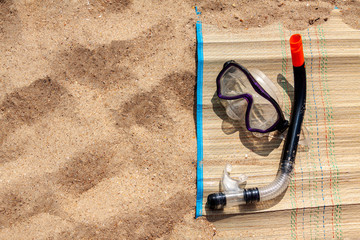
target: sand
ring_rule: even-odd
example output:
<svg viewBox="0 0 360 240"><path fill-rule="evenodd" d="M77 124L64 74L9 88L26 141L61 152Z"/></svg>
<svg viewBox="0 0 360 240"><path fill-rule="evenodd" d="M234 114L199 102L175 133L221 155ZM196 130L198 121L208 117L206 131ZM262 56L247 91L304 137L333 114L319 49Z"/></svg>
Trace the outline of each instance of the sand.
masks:
<svg viewBox="0 0 360 240"><path fill-rule="evenodd" d="M170 1L100 0L68 1L0 0L0 239L202 239L221 238L223 230L215 228L216 220L208 221L204 218L194 219L196 186L196 137L194 115L194 93L196 81L196 54L195 24L198 18L194 9L195 4L200 8L202 21L235 31L240 28L257 28L280 21L288 28L296 30L327 21L334 5L342 9L344 21L355 28L360 28L360 1L200 1Z"/></svg>

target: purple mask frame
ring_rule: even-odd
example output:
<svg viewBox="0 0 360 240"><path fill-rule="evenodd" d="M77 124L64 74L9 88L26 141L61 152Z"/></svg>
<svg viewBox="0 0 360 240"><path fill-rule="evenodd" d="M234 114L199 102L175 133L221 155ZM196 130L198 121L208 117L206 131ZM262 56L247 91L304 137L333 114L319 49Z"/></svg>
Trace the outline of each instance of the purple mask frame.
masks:
<svg viewBox="0 0 360 240"><path fill-rule="evenodd" d="M229 61L225 63L223 68L217 77L216 81L217 87L217 95L220 99L231 100L241 99L242 98L246 100L248 104L247 107L245 118L246 127L249 131L253 132L266 133L276 130L283 131L288 127L288 121L284 117L283 113L279 105L261 86L255 79L247 69L234 61ZM255 91L270 102L275 108L278 115L278 119L272 126L265 130L253 128L250 127L249 120L250 111L253 103L253 97L249 94L246 93L238 95L232 96L225 96L221 94L221 87L220 80L228 69L232 67L235 67L244 73L248 79Z"/></svg>

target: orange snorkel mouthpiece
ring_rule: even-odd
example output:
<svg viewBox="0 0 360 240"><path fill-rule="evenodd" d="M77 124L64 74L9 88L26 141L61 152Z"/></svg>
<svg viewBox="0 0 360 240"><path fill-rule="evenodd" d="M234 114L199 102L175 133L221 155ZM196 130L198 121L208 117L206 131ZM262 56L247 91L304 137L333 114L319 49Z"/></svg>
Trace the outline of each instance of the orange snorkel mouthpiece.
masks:
<svg viewBox="0 0 360 240"><path fill-rule="evenodd" d="M290 45L291 49L292 61L294 67L299 67L303 65L304 63L304 57L303 50L302 39L300 34L295 34L290 37Z"/></svg>

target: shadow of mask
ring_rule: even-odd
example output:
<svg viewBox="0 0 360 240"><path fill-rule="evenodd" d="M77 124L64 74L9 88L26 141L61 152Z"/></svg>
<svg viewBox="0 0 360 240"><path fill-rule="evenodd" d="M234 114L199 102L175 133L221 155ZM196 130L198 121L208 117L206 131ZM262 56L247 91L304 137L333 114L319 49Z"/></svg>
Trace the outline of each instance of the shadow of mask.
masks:
<svg viewBox="0 0 360 240"><path fill-rule="evenodd" d="M271 134L264 134L260 137L256 136L251 132L246 129L245 124L245 118L240 121L236 121L228 117L225 108L221 103L218 97L216 91L211 99L213 110L217 116L223 120L222 125L222 131L227 135L233 134L238 131L239 133L239 138L242 144L250 150L255 153L261 156L267 156L275 149L279 147L283 139L275 133Z"/></svg>

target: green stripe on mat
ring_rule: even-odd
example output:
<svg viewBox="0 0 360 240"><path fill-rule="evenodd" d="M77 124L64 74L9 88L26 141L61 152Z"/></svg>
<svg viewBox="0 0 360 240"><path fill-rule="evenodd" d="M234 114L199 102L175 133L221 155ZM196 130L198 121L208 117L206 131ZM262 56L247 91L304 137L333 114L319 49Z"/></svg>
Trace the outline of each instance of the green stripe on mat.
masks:
<svg viewBox="0 0 360 240"><path fill-rule="evenodd" d="M332 217L335 218L335 233L337 239L342 239L341 216L341 200L339 190L339 185L338 181L339 177L339 172L336 160L335 153L335 147L334 140L335 136L334 134L332 121L333 117L333 110L330 99L329 92L327 72L328 59L327 55L326 46L326 42L323 27L318 25L317 29L317 33L319 37L319 46L321 50L321 70L322 86L324 94L324 98L326 105L326 112L324 112L327 122L327 128L329 144L329 151L327 152L328 156L330 176L331 178L330 184L332 184L333 196L333 200ZM335 238L334 234L332 238Z"/></svg>
<svg viewBox="0 0 360 240"><path fill-rule="evenodd" d="M318 206L317 200L319 197L317 181L313 181L317 178L317 174L315 160L315 154L313 145L314 137L314 129L311 123L314 121L314 110L312 106L308 103L306 111L308 125L307 126L309 133L309 138L310 142L308 152L306 159L306 163L307 169L309 173L309 178L308 185L309 183L308 198L310 200L309 225L310 239L318 239L319 225L319 208L313 206ZM305 63L307 67L307 71L308 79L312 78L313 72L312 57L309 62L307 59L309 58L309 54L312 54L311 44L309 35L309 31L307 36L305 33L302 37L303 42L305 59ZM312 94L312 86L309 84L307 84L307 102L310 103Z"/></svg>
<svg viewBox="0 0 360 240"><path fill-rule="evenodd" d="M321 183L321 195L318 187L318 183L317 179L320 179L320 177L317 173L319 168L321 173L321 178L323 179L323 172L320 159L319 144L319 138L318 115L318 111L315 93L315 89L314 84L315 84L314 77L315 73L314 68L315 68L314 53L313 49L314 43L311 37L309 29L308 28L307 34L309 41L309 46L311 58L310 63L310 74L308 78L310 80L307 82L312 84L308 84L310 89L311 87L310 93L311 97L309 97L313 100L308 102L314 102L313 106L309 104L310 108L313 108L313 119L316 124L316 130L315 127L312 131L310 153L312 157L313 174L314 178L312 180L314 192L315 206L317 206L315 209L315 214L314 216L316 224L315 233L315 239L319 239L320 215L320 206L318 200L322 198L324 202L323 191L323 181ZM323 215L322 219L324 224L325 215L323 210ZM323 224L324 233L325 235L325 225ZM315 145L317 146L315 150Z"/></svg>

